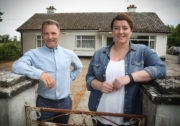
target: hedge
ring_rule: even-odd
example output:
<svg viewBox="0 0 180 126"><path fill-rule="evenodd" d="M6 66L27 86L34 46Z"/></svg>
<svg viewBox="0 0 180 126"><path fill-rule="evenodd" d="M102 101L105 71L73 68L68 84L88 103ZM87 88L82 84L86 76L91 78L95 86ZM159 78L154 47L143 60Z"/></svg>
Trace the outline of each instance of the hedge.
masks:
<svg viewBox="0 0 180 126"><path fill-rule="evenodd" d="M17 46L15 42L10 42L12 43L5 43L0 46L0 61L5 61L14 60L18 59L21 55L21 48L18 46Z"/></svg>

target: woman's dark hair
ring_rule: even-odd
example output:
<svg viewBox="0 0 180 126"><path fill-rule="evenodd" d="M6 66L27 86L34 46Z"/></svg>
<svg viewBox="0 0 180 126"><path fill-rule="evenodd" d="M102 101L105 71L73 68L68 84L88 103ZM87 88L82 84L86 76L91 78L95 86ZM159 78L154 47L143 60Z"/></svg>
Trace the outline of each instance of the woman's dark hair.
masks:
<svg viewBox="0 0 180 126"><path fill-rule="evenodd" d="M112 20L111 25L111 29L112 31L115 20L123 20L127 21L132 31L133 29L133 19L127 14L123 13L118 15Z"/></svg>

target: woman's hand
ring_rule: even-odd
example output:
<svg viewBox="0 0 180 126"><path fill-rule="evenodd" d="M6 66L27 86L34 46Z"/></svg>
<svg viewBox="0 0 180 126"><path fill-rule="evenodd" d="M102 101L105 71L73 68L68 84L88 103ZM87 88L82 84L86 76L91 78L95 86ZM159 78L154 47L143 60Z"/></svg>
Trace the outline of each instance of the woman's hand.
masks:
<svg viewBox="0 0 180 126"><path fill-rule="evenodd" d="M49 88L54 88L55 84L55 82L52 76L44 72L43 72L40 77L40 80L43 81L44 84L46 88L51 89Z"/></svg>
<svg viewBox="0 0 180 126"><path fill-rule="evenodd" d="M114 80L113 83L112 83L114 88L117 89L121 88L121 87L130 83L130 79L128 75L124 75L126 76L119 77Z"/></svg>
<svg viewBox="0 0 180 126"><path fill-rule="evenodd" d="M111 93L113 91L113 87L112 83L106 82L107 81L103 82L102 82L101 86L100 91L104 93Z"/></svg>
<svg viewBox="0 0 180 126"><path fill-rule="evenodd" d="M106 82L102 82L96 79L95 79L91 81L91 87L94 89L101 91L103 93L111 93L112 92L114 88L113 89L113 84L105 81Z"/></svg>

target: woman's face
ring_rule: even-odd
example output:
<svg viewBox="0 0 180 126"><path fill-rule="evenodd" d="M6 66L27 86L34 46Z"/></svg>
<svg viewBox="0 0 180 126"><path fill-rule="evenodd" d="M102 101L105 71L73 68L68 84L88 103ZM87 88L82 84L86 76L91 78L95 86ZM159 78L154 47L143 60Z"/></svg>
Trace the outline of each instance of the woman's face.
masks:
<svg viewBox="0 0 180 126"><path fill-rule="evenodd" d="M129 40L131 36L132 32L130 27L127 21L125 20L115 20L114 23L112 31L113 32L113 36L115 43L120 44L129 43Z"/></svg>

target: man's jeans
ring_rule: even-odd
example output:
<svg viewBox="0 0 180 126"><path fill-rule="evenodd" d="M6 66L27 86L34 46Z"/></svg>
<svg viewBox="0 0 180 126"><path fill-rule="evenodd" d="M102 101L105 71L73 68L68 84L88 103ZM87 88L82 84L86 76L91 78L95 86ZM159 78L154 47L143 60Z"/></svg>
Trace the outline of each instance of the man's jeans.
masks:
<svg viewBox="0 0 180 126"><path fill-rule="evenodd" d="M39 107L53 108L58 109L72 109L72 101L69 95L67 98L66 98L58 100L51 100L44 98L40 96L37 97L36 106ZM47 120L48 122L52 122L57 123L66 124L68 123L69 115L64 115L66 113L61 113L51 112L41 111L41 115L40 119L37 120L42 121L58 115L63 114L63 115L64 116L59 116L56 118L51 120Z"/></svg>

